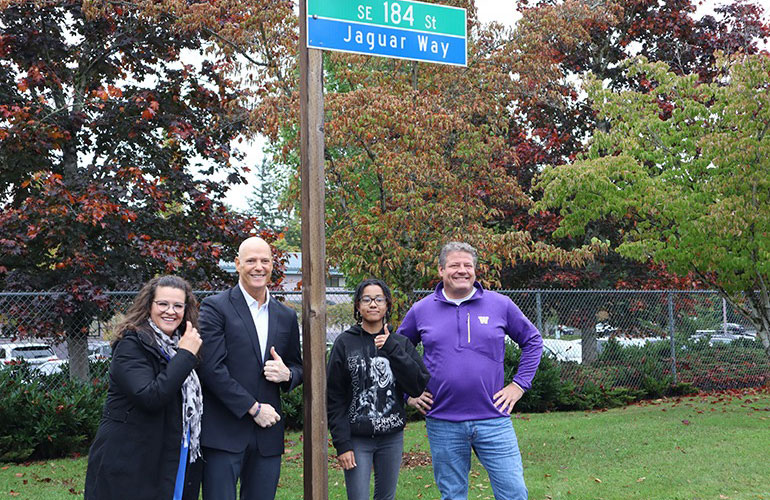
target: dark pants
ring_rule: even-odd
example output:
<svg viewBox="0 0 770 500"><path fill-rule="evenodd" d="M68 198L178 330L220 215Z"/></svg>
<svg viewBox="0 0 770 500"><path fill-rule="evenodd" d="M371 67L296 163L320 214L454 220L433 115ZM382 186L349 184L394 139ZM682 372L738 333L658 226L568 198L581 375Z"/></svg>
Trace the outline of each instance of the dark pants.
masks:
<svg viewBox="0 0 770 500"><path fill-rule="evenodd" d="M199 496L201 481L201 477L203 465L203 460L200 456L195 462L187 464L185 475L185 483L182 500L198 500Z"/></svg>
<svg viewBox="0 0 770 500"><path fill-rule="evenodd" d="M202 449L204 463L202 488L204 500L236 500L236 484L239 478L241 482L240 495L240 500L274 500L280 475L281 455L270 456L266 457L259 454L256 444L256 433L254 433L247 447L243 452L235 453L204 447Z"/></svg>
<svg viewBox="0 0 770 500"><path fill-rule="evenodd" d="M370 481L372 469L374 470L375 485L374 492L374 500L393 500L395 496L402 457L403 445L403 431L381 436L369 437L351 436L355 461L357 465L354 469L344 471L348 500L370 500Z"/></svg>

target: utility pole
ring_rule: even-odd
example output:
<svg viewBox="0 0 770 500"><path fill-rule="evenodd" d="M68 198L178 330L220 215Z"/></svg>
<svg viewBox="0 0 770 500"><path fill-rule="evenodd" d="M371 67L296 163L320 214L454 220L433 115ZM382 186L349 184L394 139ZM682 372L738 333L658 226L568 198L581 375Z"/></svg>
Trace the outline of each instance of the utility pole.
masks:
<svg viewBox="0 0 770 500"><path fill-rule="evenodd" d="M325 197L323 111L323 77L322 50L307 48L307 0L300 0L300 109L301 197L302 271L303 293L302 320L304 380L303 384L304 398L304 500L328 500L328 471L325 352L326 342L326 300L325 278L326 270L325 247Z"/></svg>

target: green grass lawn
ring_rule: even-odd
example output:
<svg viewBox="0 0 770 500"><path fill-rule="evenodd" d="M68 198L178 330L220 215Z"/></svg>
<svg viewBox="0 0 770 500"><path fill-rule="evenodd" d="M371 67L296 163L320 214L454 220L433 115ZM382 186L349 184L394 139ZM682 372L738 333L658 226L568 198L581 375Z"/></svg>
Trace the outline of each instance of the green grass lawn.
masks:
<svg viewBox="0 0 770 500"><path fill-rule="evenodd" d="M605 499L770 500L770 390L659 400L607 411L517 415L514 421L524 459L525 475L532 499ZM82 497L85 457L18 465L3 463L0 467L0 498L38 499L55 500ZM408 425L405 442L408 463L402 469L397 498L402 499L438 499L439 495L433 480L424 425L419 422ZM289 433L278 497L287 500L302 499L302 442L298 433ZM469 499L494 498L484 470L474 461ZM337 467L329 467L329 499L345 499L343 475Z"/></svg>

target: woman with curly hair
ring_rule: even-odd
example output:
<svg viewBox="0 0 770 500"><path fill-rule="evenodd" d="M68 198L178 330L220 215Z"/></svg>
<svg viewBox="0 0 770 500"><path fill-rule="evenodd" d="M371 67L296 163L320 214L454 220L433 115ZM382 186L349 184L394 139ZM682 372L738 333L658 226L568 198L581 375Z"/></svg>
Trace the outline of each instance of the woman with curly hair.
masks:
<svg viewBox="0 0 770 500"><path fill-rule="evenodd" d="M200 480L200 424L202 412L202 398L201 387L195 371L201 340L197 330L198 306L189 283L178 276L161 276L151 280L143 286L119 327L111 359L109 389L98 431L90 450L85 485L85 499L103 500L128 498L154 500L197 499Z"/></svg>

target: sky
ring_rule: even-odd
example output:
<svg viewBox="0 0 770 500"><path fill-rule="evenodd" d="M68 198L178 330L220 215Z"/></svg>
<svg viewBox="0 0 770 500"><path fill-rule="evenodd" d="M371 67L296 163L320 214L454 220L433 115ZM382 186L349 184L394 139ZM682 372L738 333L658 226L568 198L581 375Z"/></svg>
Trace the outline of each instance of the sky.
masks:
<svg viewBox="0 0 770 500"><path fill-rule="evenodd" d="M496 21L508 26L513 26L520 16L515 9L515 0L476 0L477 11L479 20L483 23ZM254 188L258 183L256 176L253 172L247 175L248 185L232 186L225 201L236 210L245 210L248 206L247 201ZM257 140L252 143L247 152L245 163L252 166L252 170L261 163L263 149L265 145L264 140ZM708 13L713 13L714 5L725 3L724 1L710 0L704 0L699 6L695 14L696 19Z"/></svg>

